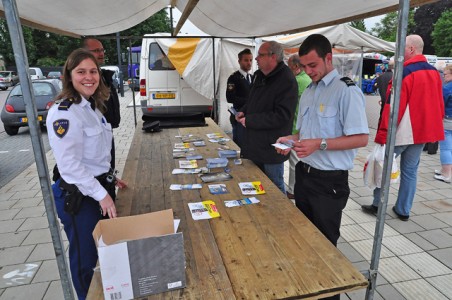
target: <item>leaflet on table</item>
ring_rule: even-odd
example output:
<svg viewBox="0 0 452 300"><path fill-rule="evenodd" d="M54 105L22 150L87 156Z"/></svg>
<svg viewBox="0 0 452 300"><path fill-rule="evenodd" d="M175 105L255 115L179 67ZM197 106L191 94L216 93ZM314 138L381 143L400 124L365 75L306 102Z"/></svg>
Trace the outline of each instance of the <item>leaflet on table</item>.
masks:
<svg viewBox="0 0 452 300"><path fill-rule="evenodd" d="M220 215L218 211L214 202L210 200L205 201L193 203L188 203L189 208L192 216L194 220L198 220L215 218L220 217Z"/></svg>
<svg viewBox="0 0 452 300"><path fill-rule="evenodd" d="M265 191L260 181L254 181L252 182L240 182L239 184L242 194L247 195L256 195L265 194Z"/></svg>
<svg viewBox="0 0 452 300"><path fill-rule="evenodd" d="M197 147L201 147L206 146L205 141L201 140L203 141L195 141L194 140L193 145Z"/></svg>
<svg viewBox="0 0 452 300"><path fill-rule="evenodd" d="M194 151L194 148L187 148L181 149L175 148L174 150L173 148L173 153L180 152L187 152Z"/></svg>
<svg viewBox="0 0 452 300"><path fill-rule="evenodd" d="M210 139L217 139L225 137L220 133L207 133L206 136Z"/></svg>
<svg viewBox="0 0 452 300"><path fill-rule="evenodd" d="M224 201L226 207L230 207L241 206L251 204L255 204L261 202L255 197L248 197L250 198L246 198L237 200L230 200Z"/></svg>
<svg viewBox="0 0 452 300"><path fill-rule="evenodd" d="M241 165L242 163L242 159L238 158L236 159L234 159L234 164L237 165Z"/></svg>
<svg viewBox="0 0 452 300"><path fill-rule="evenodd" d="M202 188L202 184L171 184L170 186L170 190L189 190L200 189Z"/></svg>
<svg viewBox="0 0 452 300"><path fill-rule="evenodd" d="M219 172L217 173L212 173L208 174L200 175L200 179L204 182L206 183L220 181L225 181L229 180L233 178L229 173L223 172Z"/></svg>
<svg viewBox="0 0 452 300"><path fill-rule="evenodd" d="M202 172L202 168L190 169L183 169L175 168L177 169L173 169L172 173L173 175L180 174L197 174Z"/></svg>
<svg viewBox="0 0 452 300"><path fill-rule="evenodd" d="M190 148L190 144L188 143L175 143L174 148L175 149L185 149Z"/></svg>
<svg viewBox="0 0 452 300"><path fill-rule="evenodd" d="M220 194L225 194L230 192L227 189L225 184L214 184L212 185L208 185L208 186L210 193L215 195Z"/></svg>
<svg viewBox="0 0 452 300"><path fill-rule="evenodd" d="M198 154L193 154L191 155L187 155L186 158L188 160L202 160L203 158L203 156Z"/></svg>
<svg viewBox="0 0 452 300"><path fill-rule="evenodd" d="M220 158L236 158L240 156L240 151L234 150L219 150L218 153Z"/></svg>
<svg viewBox="0 0 452 300"><path fill-rule="evenodd" d="M229 141L231 140L227 138L212 138L208 140L213 143L215 143L224 144Z"/></svg>
<svg viewBox="0 0 452 300"><path fill-rule="evenodd" d="M186 158L197 154L193 151L188 151L190 152L173 152L173 157L174 159L181 158Z"/></svg>
<svg viewBox="0 0 452 300"><path fill-rule="evenodd" d="M180 160L179 163L179 168L184 169L198 168L198 165L196 160Z"/></svg>
<svg viewBox="0 0 452 300"><path fill-rule="evenodd" d="M198 136L196 136L192 134L186 134L188 135L184 135L174 136L177 138L181 138L182 140L182 142L187 142L202 141L203 139Z"/></svg>
<svg viewBox="0 0 452 300"><path fill-rule="evenodd" d="M228 164L228 159L226 158L206 158L206 163L207 161L206 167L209 168L219 168L226 167Z"/></svg>

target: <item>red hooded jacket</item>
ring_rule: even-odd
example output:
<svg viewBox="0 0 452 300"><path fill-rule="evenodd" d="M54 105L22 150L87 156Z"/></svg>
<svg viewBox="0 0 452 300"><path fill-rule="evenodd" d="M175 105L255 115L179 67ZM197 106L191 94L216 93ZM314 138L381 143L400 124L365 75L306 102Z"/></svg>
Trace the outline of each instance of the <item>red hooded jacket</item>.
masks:
<svg viewBox="0 0 452 300"><path fill-rule="evenodd" d="M422 55L418 55L404 62L402 86L402 90L400 94L400 101L399 112L397 122L396 139L395 146L403 145L420 144L444 140L444 130L442 120L444 116L444 103L442 95L442 82L438 71L427 62L426 58ZM392 79L388 87L387 101L385 104L378 130L374 141L379 144L386 144L387 133L389 124L390 106L392 96Z"/></svg>

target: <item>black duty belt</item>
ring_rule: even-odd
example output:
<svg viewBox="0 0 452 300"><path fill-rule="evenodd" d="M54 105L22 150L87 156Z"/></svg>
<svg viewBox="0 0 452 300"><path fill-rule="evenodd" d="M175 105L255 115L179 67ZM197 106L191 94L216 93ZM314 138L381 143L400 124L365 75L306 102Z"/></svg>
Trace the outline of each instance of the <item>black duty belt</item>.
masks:
<svg viewBox="0 0 452 300"><path fill-rule="evenodd" d="M349 172L345 170L320 170L313 167L301 161L298 164L304 172L314 176L321 177L333 177L338 176L345 175Z"/></svg>

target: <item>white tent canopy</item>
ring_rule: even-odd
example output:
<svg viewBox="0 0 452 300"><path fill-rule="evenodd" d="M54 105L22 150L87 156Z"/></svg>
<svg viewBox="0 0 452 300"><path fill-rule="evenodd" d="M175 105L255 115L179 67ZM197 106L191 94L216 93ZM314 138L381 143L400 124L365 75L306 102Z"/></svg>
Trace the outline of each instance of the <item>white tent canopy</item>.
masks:
<svg viewBox="0 0 452 300"><path fill-rule="evenodd" d="M364 52L395 52L395 43L383 40L345 24L340 24L338 25L325 27L285 36L273 37L264 37L263 41L274 40L281 44L286 48L292 48L299 47L304 40L311 34L321 34L328 38L334 49Z"/></svg>
<svg viewBox="0 0 452 300"><path fill-rule="evenodd" d="M187 18L202 31L212 36L231 37L254 37L275 35L281 33L298 32L343 23L349 21L383 14L387 12L397 10L399 4L398 0L364 1L360 0L325 1L319 0L287 0L279 3L272 0L247 1L237 0L220 1L178 0L136 0L132 1L120 0L79 0L75 1L71 0L19 0L17 4L22 24L34 27L42 30L74 36L87 35L101 35L110 34L122 31L140 23L162 9L171 5L182 12L182 20ZM435 0L411 0L411 6L418 6ZM5 10L0 2L0 16Z"/></svg>

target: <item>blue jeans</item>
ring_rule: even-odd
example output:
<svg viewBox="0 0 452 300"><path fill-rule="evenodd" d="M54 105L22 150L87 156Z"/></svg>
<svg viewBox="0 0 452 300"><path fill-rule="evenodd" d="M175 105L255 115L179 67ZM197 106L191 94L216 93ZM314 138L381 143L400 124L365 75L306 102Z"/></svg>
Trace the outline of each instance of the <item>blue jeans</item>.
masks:
<svg viewBox="0 0 452 300"><path fill-rule="evenodd" d="M266 164L258 163L254 162L267 176L285 195L284 173L284 163L270 164Z"/></svg>
<svg viewBox="0 0 452 300"><path fill-rule="evenodd" d="M400 156L399 166L401 174L401 178L400 183L397 200L395 206L395 211L401 215L409 216L416 191L417 179L417 172L424 144L412 144L414 145L394 146L394 152L398 158ZM381 197L381 188L375 188L373 192L374 197L373 204L375 206L379 206L379 202Z"/></svg>
<svg viewBox="0 0 452 300"><path fill-rule="evenodd" d="M452 165L452 130L445 130L445 140L439 141L440 149L440 160L442 165Z"/></svg>

